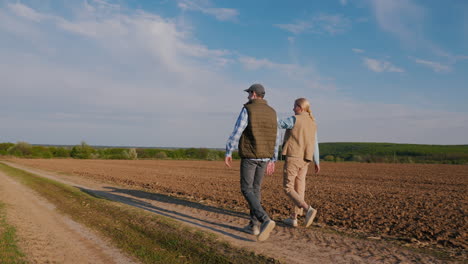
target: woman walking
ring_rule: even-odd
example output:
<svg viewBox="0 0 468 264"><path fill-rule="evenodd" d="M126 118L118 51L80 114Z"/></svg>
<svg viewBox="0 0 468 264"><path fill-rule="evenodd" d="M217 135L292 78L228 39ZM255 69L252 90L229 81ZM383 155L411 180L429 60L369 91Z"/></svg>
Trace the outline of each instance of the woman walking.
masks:
<svg viewBox="0 0 468 264"><path fill-rule="evenodd" d="M295 115L277 122L279 128L287 129L285 134L282 152L282 155L286 157L283 174L284 179L283 184L284 191L293 202L295 206L290 218L285 219L283 222L288 225L298 227L297 217L305 210L306 214L305 227L309 227L312 223L318 211L304 201L307 169L312 159L315 163L315 172L319 173L320 169L319 162L319 154L317 136L317 129L315 119L310 110L310 104L306 98L300 98L295 100L293 111Z"/></svg>

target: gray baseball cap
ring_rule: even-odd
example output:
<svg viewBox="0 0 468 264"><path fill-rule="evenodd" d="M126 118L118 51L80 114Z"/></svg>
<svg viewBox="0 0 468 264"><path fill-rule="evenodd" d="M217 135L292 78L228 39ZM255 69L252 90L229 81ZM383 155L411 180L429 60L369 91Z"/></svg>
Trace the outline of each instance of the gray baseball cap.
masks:
<svg viewBox="0 0 468 264"><path fill-rule="evenodd" d="M251 85L249 88L244 90L244 91L249 92L254 92L258 95L265 95L265 91L264 87L260 84L256 83L256 84Z"/></svg>

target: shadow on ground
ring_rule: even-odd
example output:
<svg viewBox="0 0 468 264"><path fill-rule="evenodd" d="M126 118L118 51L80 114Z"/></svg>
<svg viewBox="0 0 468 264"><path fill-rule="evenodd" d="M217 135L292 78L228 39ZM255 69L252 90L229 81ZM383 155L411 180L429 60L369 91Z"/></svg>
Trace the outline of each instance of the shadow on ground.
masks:
<svg viewBox="0 0 468 264"><path fill-rule="evenodd" d="M200 227L243 241L256 241L254 240L240 236L229 231L229 230L246 233L241 227L229 225L227 222L219 221L212 221L199 217L182 213L175 210L171 210L160 207L143 200L148 200L167 204L170 206L180 205L204 211L208 213L221 214L231 217L245 218L247 221L249 217L247 214L197 203L161 194L152 193L138 190L125 189L113 187L103 187L109 191L92 190L80 187L75 187L82 191L95 197L102 198L123 203L135 207L160 215L168 217L182 222L191 224Z"/></svg>

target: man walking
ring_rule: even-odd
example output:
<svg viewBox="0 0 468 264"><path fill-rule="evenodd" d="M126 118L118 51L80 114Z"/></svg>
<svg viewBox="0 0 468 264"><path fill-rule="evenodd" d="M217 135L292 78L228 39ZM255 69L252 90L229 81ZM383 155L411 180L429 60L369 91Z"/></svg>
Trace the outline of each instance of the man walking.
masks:
<svg viewBox="0 0 468 264"><path fill-rule="evenodd" d="M267 240L276 223L270 218L261 205L261 184L266 170L269 175L274 172L274 168L277 157L279 137L277 126L277 118L275 110L267 104L267 101L263 99L265 94L265 88L260 84L254 84L244 91L249 93L248 97L249 101L244 105L238 118L233 132L227 141L225 162L226 166L231 167L232 163L232 152L238 144L239 154L241 158L240 175L241 192L247 201L250 209L250 223L243 229L257 236L257 241L262 241Z"/></svg>

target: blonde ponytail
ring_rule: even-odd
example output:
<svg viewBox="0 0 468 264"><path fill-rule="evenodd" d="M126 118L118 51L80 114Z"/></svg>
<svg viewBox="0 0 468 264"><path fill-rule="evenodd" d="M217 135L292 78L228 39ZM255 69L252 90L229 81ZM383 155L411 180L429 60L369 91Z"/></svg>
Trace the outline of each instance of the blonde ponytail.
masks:
<svg viewBox="0 0 468 264"><path fill-rule="evenodd" d="M309 117L313 120L315 121L315 119L310 109L310 105L309 101L305 98L299 98L295 100L295 104L305 111L309 113Z"/></svg>

